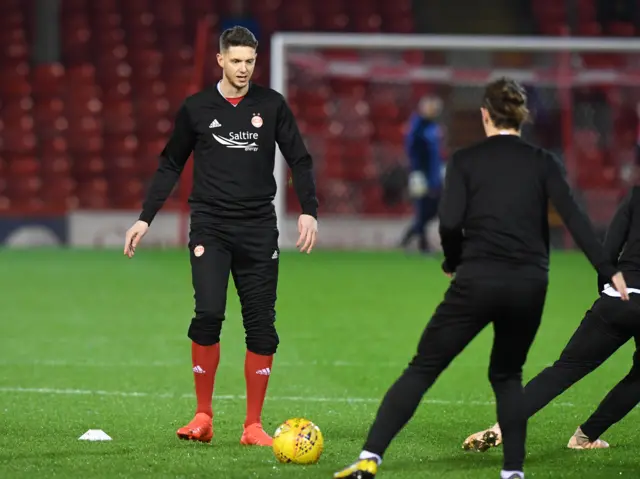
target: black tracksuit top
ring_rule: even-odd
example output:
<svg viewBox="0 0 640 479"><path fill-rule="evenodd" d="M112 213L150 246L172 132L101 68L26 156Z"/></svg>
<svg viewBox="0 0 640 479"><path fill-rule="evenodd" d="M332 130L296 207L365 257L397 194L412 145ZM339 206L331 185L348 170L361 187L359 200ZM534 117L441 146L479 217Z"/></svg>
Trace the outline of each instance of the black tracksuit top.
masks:
<svg viewBox="0 0 640 479"><path fill-rule="evenodd" d="M533 278L547 279L549 264L549 235L548 210L549 200L554 205L575 240L599 274L610 279L616 272L615 262L606 254L602 244L597 238L587 215L578 205L567 181L562 163L550 152L526 142L518 136L501 134L491 137L455 153L447 166L445 185L439 207L440 233L445 256L444 269L449 272L456 272L458 276L503 276L510 273Z"/></svg>
<svg viewBox="0 0 640 479"><path fill-rule="evenodd" d="M274 175L276 143L291 169L294 187L304 213L317 218L318 204L311 156L307 150L292 113L283 96L276 91L252 83L245 97L235 106L223 97L215 85L187 98L177 113L173 132L160 156L159 165L147 193L139 219L150 224L175 186L190 155L194 153L193 186L189 199L192 224L200 222L233 224L275 223L275 209L273 203L276 192L276 181Z"/></svg>

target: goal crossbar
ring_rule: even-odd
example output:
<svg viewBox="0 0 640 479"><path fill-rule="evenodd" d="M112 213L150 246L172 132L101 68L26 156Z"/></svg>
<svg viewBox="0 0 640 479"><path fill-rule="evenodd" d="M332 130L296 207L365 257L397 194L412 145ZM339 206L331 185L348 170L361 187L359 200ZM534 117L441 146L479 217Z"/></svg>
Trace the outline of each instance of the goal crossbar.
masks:
<svg viewBox="0 0 640 479"><path fill-rule="evenodd" d="M485 50L552 51L629 52L640 51L640 39L588 37L550 37L528 36L501 36L403 34L311 33L277 32L271 38L272 53L287 46L329 48L389 49L405 49L428 48L448 50L460 49L467 50Z"/></svg>

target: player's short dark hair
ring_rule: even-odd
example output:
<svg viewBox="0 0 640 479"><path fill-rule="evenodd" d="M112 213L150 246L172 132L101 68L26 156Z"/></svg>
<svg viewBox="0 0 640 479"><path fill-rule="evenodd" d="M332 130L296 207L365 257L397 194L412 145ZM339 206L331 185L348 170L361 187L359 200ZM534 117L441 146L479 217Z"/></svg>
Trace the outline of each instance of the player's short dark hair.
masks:
<svg viewBox="0 0 640 479"><path fill-rule="evenodd" d="M219 47L221 52L227 51L230 47L237 46L249 47L255 49L258 47L258 42L254 34L247 28L240 26L235 26L225 30L220 37Z"/></svg>
<svg viewBox="0 0 640 479"><path fill-rule="evenodd" d="M488 84L485 89L483 101L483 107L486 108L495 126L499 128L520 129L524 123L530 119L530 115L527 106L527 97L526 90L519 83L512 79L503 77Z"/></svg>

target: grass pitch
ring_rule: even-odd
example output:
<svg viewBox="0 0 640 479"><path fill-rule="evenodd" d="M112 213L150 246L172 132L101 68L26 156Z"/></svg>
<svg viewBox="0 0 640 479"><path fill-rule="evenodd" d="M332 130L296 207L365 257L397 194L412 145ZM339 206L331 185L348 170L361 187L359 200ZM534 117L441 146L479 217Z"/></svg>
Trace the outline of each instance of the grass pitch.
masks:
<svg viewBox="0 0 640 479"><path fill-rule="evenodd" d="M185 336L192 312L192 292L186 251L152 251L142 248L134 260L126 260L119 251L0 251L0 476L4 478L61 477L106 478L326 478L356 458L381 397L412 356L420 334L448 284L436 260L391 253L347 253L315 251L311 256L282 253L277 323L281 339L264 412L264 427L271 432L286 418L305 416L318 424L325 435L325 451L318 465L307 467L277 464L269 448L245 448L239 445L244 415L244 341L238 299L231 287L214 402L216 435L212 446L178 441L174 431L191 418L194 406L189 340ZM391 445L380 473L379 478L498 478L502 457L501 448L480 455L462 452L461 443L468 434L494 423L495 411L487 374L492 331L485 330L439 379L410 424ZM636 444L640 415L637 409L603 436L613 446L607 451L569 451L565 446L572 432L630 367L633 345L629 343L603 366L530 420L526 473L528 478L636 478L640 467ZM554 254L550 290L542 327L524 370L527 379L555 360L596 295L594 271L579 254ZM84 442L77 438L89 429L102 429L114 439L110 442Z"/></svg>

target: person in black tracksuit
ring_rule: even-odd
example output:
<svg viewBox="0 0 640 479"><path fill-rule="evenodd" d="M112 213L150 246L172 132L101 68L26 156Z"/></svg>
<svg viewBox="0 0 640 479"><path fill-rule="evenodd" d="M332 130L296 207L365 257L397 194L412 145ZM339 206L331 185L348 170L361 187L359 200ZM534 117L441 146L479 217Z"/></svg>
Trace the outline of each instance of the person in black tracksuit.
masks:
<svg viewBox="0 0 640 479"><path fill-rule="evenodd" d="M191 219L189 248L195 301L195 313L188 331L192 344L192 361L197 400L196 415L190 423L176 432L179 438L207 442L212 440L212 399L214 380L220 356L219 341L226 308L228 281L231 273L240 299L247 350L244 367L247 391L247 412L241 444L271 446L272 440L262 427L261 413L273 360L279 341L274 322L279 260L278 231L273 201L276 193L274 166L277 143L292 171L293 184L303 210L298 222L300 236L298 242L301 251L310 252L316 240L318 203L311 159L292 113L283 96L274 90L250 82L256 61L257 40L250 31L242 27L234 27L222 33L217 61L224 75L219 83L187 98L177 113L174 130L160 157L160 164L147 193L139 219L126 234L124 254L132 257L140 240L176 184L190 155L194 154L193 188L189 199Z"/></svg>
<svg viewBox="0 0 640 479"><path fill-rule="evenodd" d="M611 390L596 410L577 430L567 446L574 449L592 449L609 447L600 437L604 432L627 415L640 401L640 293L640 220L640 187L633 187L618 208L605 236L604 247L610 261L615 262L623 273L629 286L629 302L620 301L618 292L609 285L606 277L598 276L598 291L600 295L589 310L558 359L552 366L545 369L528 383L524 389L524 401L527 418L532 416L577 382L600 366L623 345L634 337L636 345L632 368L628 375ZM502 440L500 427L497 423L492 428L470 436L463 445L467 449L482 451L500 444Z"/></svg>
<svg viewBox="0 0 640 479"><path fill-rule="evenodd" d="M335 474L335 478L367 479L374 477L384 453L395 436L412 417L423 396L441 374L481 330L492 322L495 334L488 376L496 396L498 417L505 438L503 479L523 478L527 419L523 407L522 368L539 326L547 293L549 251L548 199L552 201L575 239L597 271L612 282L626 298L625 280L606 255L587 218L574 201L561 164L552 154L521 139L521 127L528 115L525 90L513 80L503 78L487 85L481 110L487 139L455 153L449 162L439 211L441 239L445 257L442 269L455 277L419 341L417 353L401 376L389 390L383 400L358 461Z"/></svg>

